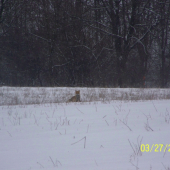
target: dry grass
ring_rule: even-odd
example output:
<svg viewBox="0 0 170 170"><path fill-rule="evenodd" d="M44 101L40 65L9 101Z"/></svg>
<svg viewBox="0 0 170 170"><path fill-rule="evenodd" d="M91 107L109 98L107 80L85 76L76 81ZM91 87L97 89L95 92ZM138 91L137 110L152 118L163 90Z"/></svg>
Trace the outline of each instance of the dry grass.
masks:
<svg viewBox="0 0 170 170"><path fill-rule="evenodd" d="M170 99L170 89L140 89L134 88L130 89L122 88L69 88L63 87L53 88L49 88L41 87L43 88L36 87L38 88L20 87L0 87L0 105L23 105L34 104L55 103L64 103L75 94L75 90L80 90L81 102L95 102L99 101L104 102L109 102L113 100L133 101L146 100L153 100Z"/></svg>

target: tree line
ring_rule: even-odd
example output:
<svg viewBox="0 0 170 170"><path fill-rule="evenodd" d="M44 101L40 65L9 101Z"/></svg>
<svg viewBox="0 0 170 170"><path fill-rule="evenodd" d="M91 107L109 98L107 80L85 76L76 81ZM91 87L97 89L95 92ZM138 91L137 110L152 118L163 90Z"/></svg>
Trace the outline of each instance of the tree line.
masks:
<svg viewBox="0 0 170 170"><path fill-rule="evenodd" d="M101 87L170 87L170 0L66 0L0 0L0 85L19 86L58 86Z"/></svg>

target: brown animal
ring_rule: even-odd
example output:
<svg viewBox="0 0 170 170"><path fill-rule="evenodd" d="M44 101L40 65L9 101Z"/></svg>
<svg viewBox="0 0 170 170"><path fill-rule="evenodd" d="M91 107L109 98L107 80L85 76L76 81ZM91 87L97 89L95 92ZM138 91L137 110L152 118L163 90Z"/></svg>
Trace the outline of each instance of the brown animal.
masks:
<svg viewBox="0 0 170 170"><path fill-rule="evenodd" d="M66 102L80 102L80 89L79 91L75 91L75 96L74 96Z"/></svg>

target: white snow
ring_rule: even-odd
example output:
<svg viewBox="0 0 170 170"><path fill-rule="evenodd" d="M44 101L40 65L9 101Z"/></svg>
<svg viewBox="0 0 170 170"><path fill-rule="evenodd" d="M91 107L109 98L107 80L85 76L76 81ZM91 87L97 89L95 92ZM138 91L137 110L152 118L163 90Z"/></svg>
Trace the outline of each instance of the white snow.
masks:
<svg viewBox="0 0 170 170"><path fill-rule="evenodd" d="M59 169L66 170L127 170L170 170L170 100L149 100L145 101L115 100L117 101L101 102L100 101L73 103L61 103L22 105L6 105L0 106L0 170L36 170L40 169L49 170ZM140 149L141 144L150 144L149 152L141 152ZM163 144L162 149L159 144ZM155 144L159 145L157 149ZM152 145L153 147L151 152Z"/></svg>

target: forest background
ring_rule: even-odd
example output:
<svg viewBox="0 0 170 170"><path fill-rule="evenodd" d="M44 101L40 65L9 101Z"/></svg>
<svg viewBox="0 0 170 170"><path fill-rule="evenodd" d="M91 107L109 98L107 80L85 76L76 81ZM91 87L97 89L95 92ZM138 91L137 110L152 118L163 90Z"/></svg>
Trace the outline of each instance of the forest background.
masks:
<svg viewBox="0 0 170 170"><path fill-rule="evenodd" d="M170 0L0 0L0 85L11 86L52 86L91 87L159 87L163 88L170 87Z"/></svg>

